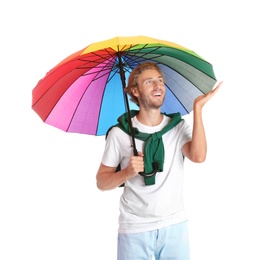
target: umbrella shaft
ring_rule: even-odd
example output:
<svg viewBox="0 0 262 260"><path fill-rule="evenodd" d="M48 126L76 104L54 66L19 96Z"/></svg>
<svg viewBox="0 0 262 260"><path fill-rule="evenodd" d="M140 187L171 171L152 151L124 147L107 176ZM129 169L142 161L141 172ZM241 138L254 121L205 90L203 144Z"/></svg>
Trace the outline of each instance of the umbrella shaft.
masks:
<svg viewBox="0 0 262 260"><path fill-rule="evenodd" d="M127 95L125 91L126 86L126 82L124 70L121 55L121 54L118 50L118 57L119 63L120 75L122 83L123 90L124 94L125 102L128 115L128 118L130 130L132 140L134 155L137 156L138 156L138 153L136 147L134 135L134 131L132 125L130 110L129 106L128 99Z"/></svg>

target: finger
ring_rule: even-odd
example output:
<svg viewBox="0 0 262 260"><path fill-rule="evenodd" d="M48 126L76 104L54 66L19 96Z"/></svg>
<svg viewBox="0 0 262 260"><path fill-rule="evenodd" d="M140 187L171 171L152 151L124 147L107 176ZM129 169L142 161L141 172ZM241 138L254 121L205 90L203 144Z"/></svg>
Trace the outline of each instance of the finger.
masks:
<svg viewBox="0 0 262 260"><path fill-rule="evenodd" d="M223 82L222 80L221 82L219 82L215 88L206 94L206 95L211 97L212 96L218 91L221 86Z"/></svg>
<svg viewBox="0 0 262 260"><path fill-rule="evenodd" d="M138 152L138 156L142 156L143 158L144 154L142 152Z"/></svg>
<svg viewBox="0 0 262 260"><path fill-rule="evenodd" d="M220 88L223 83L223 81L222 81L218 83L216 87L211 91L213 92L217 92L219 88Z"/></svg>

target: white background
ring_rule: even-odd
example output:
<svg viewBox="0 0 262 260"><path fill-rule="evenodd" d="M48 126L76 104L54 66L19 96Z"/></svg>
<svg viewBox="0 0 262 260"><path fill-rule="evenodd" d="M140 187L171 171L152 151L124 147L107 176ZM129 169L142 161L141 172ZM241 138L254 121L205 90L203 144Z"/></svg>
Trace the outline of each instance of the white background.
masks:
<svg viewBox="0 0 262 260"><path fill-rule="evenodd" d="M193 50L212 63L218 80L225 81L219 92L206 105L203 113L208 142L208 156L204 164L193 164L186 160L185 198L189 221L192 260L227 260L238 259L261 260L262 225L261 200L261 130L261 15L258 1L194 1L141 0L125 1L115 0L105 1L57 1L11 1L1 1L0 8L1 43L0 54L1 77L0 100L1 125L0 132L0 260L53 260L116 259L116 247L119 189L103 192L97 190L95 180L96 171L99 165L104 145L104 137L99 137L67 133L45 124L31 108L32 90L45 73L67 56L94 42L118 36L131 36L142 35L175 42ZM191 122L191 115L184 118Z"/></svg>

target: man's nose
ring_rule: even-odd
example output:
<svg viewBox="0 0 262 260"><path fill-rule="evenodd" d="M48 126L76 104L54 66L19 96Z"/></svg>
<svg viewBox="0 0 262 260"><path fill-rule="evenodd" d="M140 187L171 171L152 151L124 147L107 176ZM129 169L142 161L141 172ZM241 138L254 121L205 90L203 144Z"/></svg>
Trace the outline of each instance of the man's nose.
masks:
<svg viewBox="0 0 262 260"><path fill-rule="evenodd" d="M162 84L157 80L153 80L152 83L154 87L158 87Z"/></svg>

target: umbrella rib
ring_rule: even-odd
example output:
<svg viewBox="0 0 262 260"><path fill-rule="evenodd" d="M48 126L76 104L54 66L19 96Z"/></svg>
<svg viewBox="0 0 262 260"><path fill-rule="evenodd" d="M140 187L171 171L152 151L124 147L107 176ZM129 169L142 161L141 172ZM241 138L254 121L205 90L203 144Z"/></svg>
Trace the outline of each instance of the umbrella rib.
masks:
<svg viewBox="0 0 262 260"><path fill-rule="evenodd" d="M190 112L188 110L177 96L170 88L167 84L165 84L166 88L168 88L176 98L176 99L179 103L184 109L186 111L187 111L188 114Z"/></svg>
<svg viewBox="0 0 262 260"><path fill-rule="evenodd" d="M100 58L96 60L98 61L94 60L96 61L92 61L92 63L97 63L97 65L101 65L99 64L104 63L100 61L101 57L104 61L107 61L108 60L108 56L109 54L109 57L114 58L115 58L114 54L113 56L112 53L109 52L108 49L103 49L107 54L108 55L101 55L97 53L93 52L88 53L91 54L95 55L93 56ZM82 61L87 61L86 65L87 64L91 62L87 59L87 60L83 58L77 58ZM93 66L89 67L85 67L88 68L93 68ZM109 63L114 63L110 61ZM81 68L83 68L82 65Z"/></svg>
<svg viewBox="0 0 262 260"><path fill-rule="evenodd" d="M145 53L138 57L139 56L135 56L139 53L141 53L141 50L145 49L148 44L146 44L143 46L144 47L139 49L135 52L131 52L133 53L127 52L128 56L129 57L126 57L127 64L129 60L132 60L133 63L139 64L139 61L141 58L147 60L147 58L145 56L152 53L153 55L155 51L161 48L161 47L157 46L159 47L152 48L152 50L146 53ZM162 54L158 54L154 56L149 59L152 60L165 56ZM159 62L155 61L155 63L160 64ZM128 48L131 49L131 48L132 47ZM132 59L131 57L132 55Z"/></svg>

